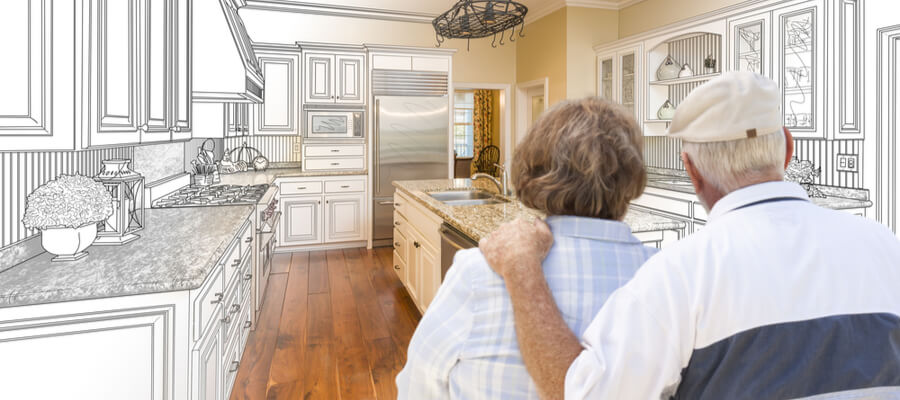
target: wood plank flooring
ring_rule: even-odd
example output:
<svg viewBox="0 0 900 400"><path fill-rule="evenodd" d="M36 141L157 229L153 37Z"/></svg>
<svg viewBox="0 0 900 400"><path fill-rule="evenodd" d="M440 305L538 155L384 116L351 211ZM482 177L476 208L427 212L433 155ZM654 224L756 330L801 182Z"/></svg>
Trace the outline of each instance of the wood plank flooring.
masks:
<svg viewBox="0 0 900 400"><path fill-rule="evenodd" d="M276 255L256 330L250 334L230 399L352 400L361 399L396 399L395 378L405 363L407 346L421 316L392 268L392 253L390 247L372 250L354 249L308 252Z"/></svg>

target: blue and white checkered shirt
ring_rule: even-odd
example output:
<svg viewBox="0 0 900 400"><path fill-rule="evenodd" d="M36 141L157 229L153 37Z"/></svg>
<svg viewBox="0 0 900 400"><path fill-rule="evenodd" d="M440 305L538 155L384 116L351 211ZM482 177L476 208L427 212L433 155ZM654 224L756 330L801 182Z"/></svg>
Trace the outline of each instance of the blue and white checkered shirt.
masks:
<svg viewBox="0 0 900 400"><path fill-rule="evenodd" d="M407 354L407 363L396 379L400 399L539 399L537 388L527 372L520 354L515 331L512 306L503 280L491 270L478 248L457 252L454 262L436 296L421 320L411 340ZM631 279L639 267L658 250L645 246L631 234L630 228L622 222L571 216L558 216L547 218L555 242L542 266L550 289L567 325L579 338L611 293Z"/></svg>

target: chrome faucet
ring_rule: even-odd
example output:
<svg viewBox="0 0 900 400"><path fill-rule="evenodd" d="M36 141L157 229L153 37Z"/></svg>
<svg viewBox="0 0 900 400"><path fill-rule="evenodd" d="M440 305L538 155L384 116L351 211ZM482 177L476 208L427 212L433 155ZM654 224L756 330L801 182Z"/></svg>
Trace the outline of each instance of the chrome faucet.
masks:
<svg viewBox="0 0 900 400"><path fill-rule="evenodd" d="M505 196L509 196L510 192L508 186L508 174L507 170L503 165L495 163L494 165L499 168L502 172L501 181L490 175L485 173L476 173L472 175L470 179L473 181L482 178L488 179L495 184L497 188L501 195Z"/></svg>

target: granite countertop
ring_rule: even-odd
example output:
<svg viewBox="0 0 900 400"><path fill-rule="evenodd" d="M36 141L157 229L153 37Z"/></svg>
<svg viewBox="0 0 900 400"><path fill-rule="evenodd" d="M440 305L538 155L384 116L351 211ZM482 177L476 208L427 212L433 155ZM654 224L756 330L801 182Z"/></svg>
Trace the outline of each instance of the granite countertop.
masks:
<svg viewBox="0 0 900 400"><path fill-rule="evenodd" d="M68 262L51 262L52 255L44 253L0 273L0 308L27 305L196 289L200 287L255 208L251 206L220 206L158 209L146 209L146 227L137 233L141 238L122 246L92 246L87 249L88 256L80 260Z"/></svg>
<svg viewBox="0 0 900 400"><path fill-rule="evenodd" d="M273 183L275 179L279 178L298 177L340 176L361 175L367 175L367 170L341 171L303 171L298 163L287 163L283 164L275 164L264 171L250 171L231 174L221 174L221 184L246 185L269 184Z"/></svg>
<svg viewBox="0 0 900 400"><path fill-rule="evenodd" d="M837 210L849 209L866 208L870 207L874 204L868 198L867 191L864 190L825 186L816 185L827 196L824 198L810 198L811 202L821 207ZM695 191L685 171L656 168L648 168L648 181L647 186L659 189L669 190L687 194L695 195Z"/></svg>
<svg viewBox="0 0 900 400"><path fill-rule="evenodd" d="M468 179L441 179L439 180L395 181L394 185L397 189L411 197L436 214L452 226L477 241L491 232L504 223L520 217L530 219L544 217L540 212L528 208L512 198L508 203L488 205L464 206L449 206L429 196L427 192L450 190L464 190L474 188L497 192L493 184L484 180L472 181ZM630 210L623 221L630 226L635 233L652 231L685 229L685 223L676 220L637 210Z"/></svg>

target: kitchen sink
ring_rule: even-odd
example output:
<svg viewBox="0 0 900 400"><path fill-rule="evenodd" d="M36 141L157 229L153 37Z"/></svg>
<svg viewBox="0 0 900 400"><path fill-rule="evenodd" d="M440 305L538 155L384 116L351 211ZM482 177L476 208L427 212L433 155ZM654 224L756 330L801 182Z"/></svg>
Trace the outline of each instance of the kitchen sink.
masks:
<svg viewBox="0 0 900 400"><path fill-rule="evenodd" d="M507 203L505 199L498 197L494 194L483 190L462 190L458 191L445 191L428 193L432 198L451 206L461 206L484 205Z"/></svg>

